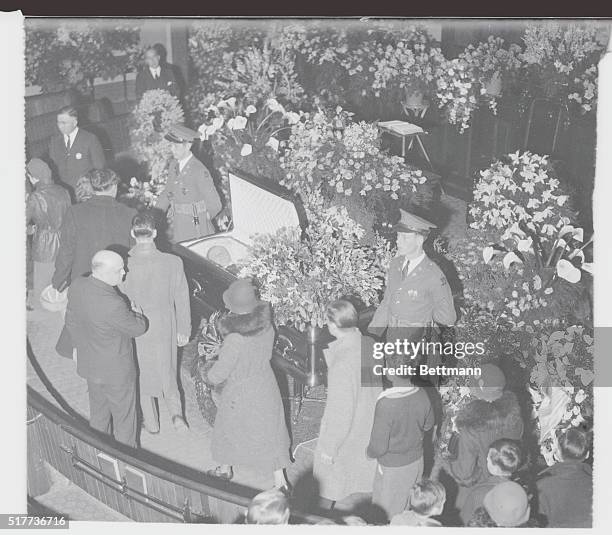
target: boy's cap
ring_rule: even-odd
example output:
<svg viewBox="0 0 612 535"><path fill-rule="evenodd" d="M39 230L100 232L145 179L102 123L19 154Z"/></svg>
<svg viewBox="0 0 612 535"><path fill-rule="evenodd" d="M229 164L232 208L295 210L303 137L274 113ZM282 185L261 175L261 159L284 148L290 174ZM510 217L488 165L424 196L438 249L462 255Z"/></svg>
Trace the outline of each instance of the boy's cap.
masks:
<svg viewBox="0 0 612 535"><path fill-rule="evenodd" d="M517 482L507 481L497 485L484 496L483 504L488 513L498 526L503 527L516 527L522 525L529 519L530 513L530 509L528 497L524 489Z"/></svg>

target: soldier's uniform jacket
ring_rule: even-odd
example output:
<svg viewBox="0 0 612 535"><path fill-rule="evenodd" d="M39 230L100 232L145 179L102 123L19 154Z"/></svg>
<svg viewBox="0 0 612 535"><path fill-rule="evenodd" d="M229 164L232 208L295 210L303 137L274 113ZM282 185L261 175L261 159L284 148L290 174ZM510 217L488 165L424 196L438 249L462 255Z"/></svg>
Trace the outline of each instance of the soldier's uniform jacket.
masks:
<svg viewBox="0 0 612 535"><path fill-rule="evenodd" d="M402 255L395 258L391 261L387 276L387 280L384 297L374 315L369 327L370 332L380 334L388 327L424 327L430 325L434 322L447 326L454 324L456 316L451 289L444 274L436 264L426 255L416 267L404 278L401 273L406 258Z"/></svg>
<svg viewBox="0 0 612 535"><path fill-rule="evenodd" d="M168 209L168 219L170 224L172 241L177 242L193 239L213 234L215 230L211 221L221 210L221 200L215 188L211 175L203 164L192 155L179 173L179 163L175 160L171 163L166 187L158 197L156 206L164 211Z"/></svg>

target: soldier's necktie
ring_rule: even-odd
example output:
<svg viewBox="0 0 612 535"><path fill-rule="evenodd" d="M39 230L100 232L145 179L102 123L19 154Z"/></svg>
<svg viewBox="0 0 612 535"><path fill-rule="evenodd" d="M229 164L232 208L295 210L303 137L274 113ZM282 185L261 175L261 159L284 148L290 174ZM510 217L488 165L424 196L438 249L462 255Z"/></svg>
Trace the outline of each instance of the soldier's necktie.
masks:
<svg viewBox="0 0 612 535"><path fill-rule="evenodd" d="M403 279L407 276L410 264L410 260L407 260L403 268L402 269L402 279Z"/></svg>

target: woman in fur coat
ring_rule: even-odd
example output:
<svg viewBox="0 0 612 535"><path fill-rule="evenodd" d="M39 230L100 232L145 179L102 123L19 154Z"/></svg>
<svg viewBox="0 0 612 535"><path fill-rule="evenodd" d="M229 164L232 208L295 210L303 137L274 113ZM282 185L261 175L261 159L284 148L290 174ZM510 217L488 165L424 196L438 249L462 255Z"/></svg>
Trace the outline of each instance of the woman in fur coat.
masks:
<svg viewBox="0 0 612 535"><path fill-rule="evenodd" d="M470 388L472 396L475 398L458 412L455 422L458 432L456 458L450 461L448 466L450 473L459 485L456 506L461 508L469 491L468 488L485 481L489 475L487 468L487 458L489 447L494 441L503 438L521 440L524 428L520 407L516 396L512 391L504 390L506 383L505 376L500 368L492 364L483 364L481 368L481 374L478 385Z"/></svg>
<svg viewBox="0 0 612 535"><path fill-rule="evenodd" d="M208 474L230 480L233 476L232 465L244 466L265 473L273 473L275 486L288 488L284 470L290 461L289 454L290 443L280 391L270 364L275 336L269 303L256 299L255 290L249 279L240 279L231 284L222 297L230 313L218 325L224 338L217 363L208 371L208 383L216 384L224 383L212 436L212 458L220 465Z"/></svg>

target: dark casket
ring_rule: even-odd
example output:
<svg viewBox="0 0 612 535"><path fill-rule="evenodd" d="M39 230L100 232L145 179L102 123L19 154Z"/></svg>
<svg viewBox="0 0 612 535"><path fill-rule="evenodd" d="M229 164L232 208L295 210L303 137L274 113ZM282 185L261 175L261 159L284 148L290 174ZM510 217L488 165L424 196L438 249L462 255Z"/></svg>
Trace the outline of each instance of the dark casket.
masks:
<svg viewBox="0 0 612 535"><path fill-rule="evenodd" d="M172 248L183 260L190 289L193 318L196 325L203 318L208 318L214 311L225 309L222 294L237 277L236 263L246 257L254 235L272 233L284 227L305 227L306 221L300 201L292 193L273 182L233 170L229 175L229 181L232 210L232 223L229 230L202 238L173 244ZM324 382L326 368L322 351L331 339L326 329L319 333L305 333L288 326L279 326L272 363L274 368L287 374L299 385L315 386ZM360 314L360 323L362 327L368 324L373 311L369 309Z"/></svg>
<svg viewBox="0 0 612 535"><path fill-rule="evenodd" d="M272 233L283 227L295 227L304 225L306 221L297 214L301 207L291 193L278 185L234 170L229 175L229 181L232 209L232 223L229 230L199 239L177 243L172 246L173 251L183 259L185 270L190 288L192 311L196 325L203 318L207 318L215 311L225 308L222 297L224 291L237 277L236 263L246 257L254 235ZM314 385L322 382L324 374L324 365L320 355L309 354L306 335L290 327L279 326L275 350L272 362L274 367L291 376L297 383Z"/></svg>

